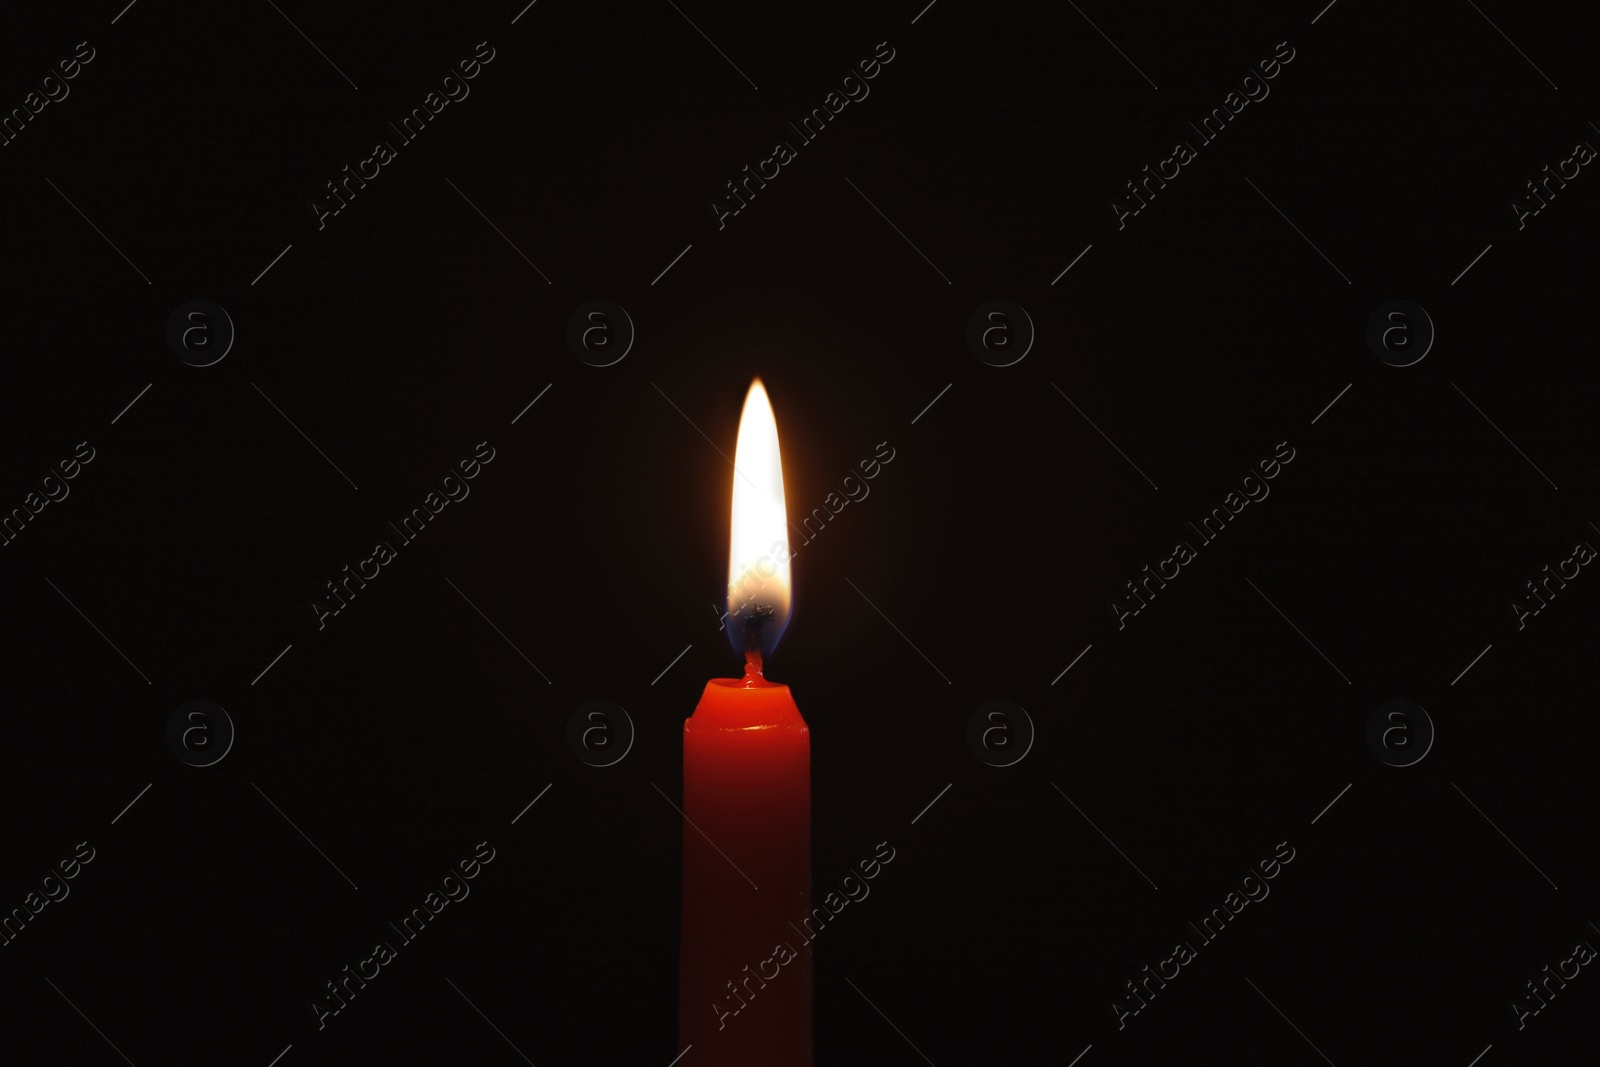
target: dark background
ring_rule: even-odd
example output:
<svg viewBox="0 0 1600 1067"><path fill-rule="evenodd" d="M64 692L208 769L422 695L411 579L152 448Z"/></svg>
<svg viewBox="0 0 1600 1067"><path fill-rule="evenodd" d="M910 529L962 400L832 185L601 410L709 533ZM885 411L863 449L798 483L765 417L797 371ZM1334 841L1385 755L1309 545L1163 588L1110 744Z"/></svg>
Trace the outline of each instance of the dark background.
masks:
<svg viewBox="0 0 1600 1067"><path fill-rule="evenodd" d="M0 156L5 307L0 507L13 508L83 439L97 457L0 555L7 614L0 909L8 913L81 840L97 857L0 955L5 1042L26 1062L220 1064L434 1063L668 1063L676 1054L678 798L682 725L706 680L739 668L718 626L737 415L752 375L766 380L780 428L791 518L811 510L884 440L896 458L795 560L795 616L768 674L790 684L813 730L814 874L819 895L886 840L898 856L816 941L816 1062L893 1064L1100 1063L1469 1064L1566 1063L1595 1040L1592 966L1519 1032L1510 1001L1595 930L1593 567L1519 631L1507 601L1597 532L1592 311L1600 181L1589 166L1519 232L1509 201L1594 131L1594 21L1463 3L1157 7L936 4L563 3L443 4L315 6L116 0L0 12L0 107L10 110L84 39L98 55ZM484 839L497 851L471 889L320 1032L308 1003ZM1285 39L1297 54L1253 104L1120 233L1108 202ZM1121 632L1107 603L1282 440L1296 459ZM820 137L719 232L708 202L885 39L897 55ZM485 39L495 60L320 233L308 202ZM1271 887L1119 1033L1111 1003L1282 840L1297 851ZM322 631L309 602L485 439L497 458ZM176 759L163 734L173 708L196 697L225 707L239 733L224 761L200 770ZM1427 308L1439 337L1421 364L1386 367L1363 339L1372 309L1400 297ZM563 339L572 309L596 297L625 306L639 338L615 367L585 366ZM566 717L590 698L625 706L638 732L626 760L597 770L567 749ZM967 749L967 717L991 697L1024 706L1039 732L1025 760L997 770ZM164 342L171 310L197 297L226 307L238 337L222 363L187 367ZM963 339L969 313L991 297L1025 306L1038 340L1014 367L981 363ZM1368 715L1393 697L1427 708L1438 736L1422 763L1386 767L1366 745Z"/></svg>

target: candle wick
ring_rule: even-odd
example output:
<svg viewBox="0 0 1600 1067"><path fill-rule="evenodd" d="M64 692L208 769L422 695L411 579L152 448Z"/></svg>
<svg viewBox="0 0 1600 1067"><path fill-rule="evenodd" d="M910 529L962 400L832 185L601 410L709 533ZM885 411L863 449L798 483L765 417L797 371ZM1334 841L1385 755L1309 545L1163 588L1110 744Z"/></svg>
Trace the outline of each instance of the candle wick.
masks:
<svg viewBox="0 0 1600 1067"><path fill-rule="evenodd" d="M761 649L761 630L763 625L775 618L775 609L769 605L761 605L755 607L744 623L746 642L746 668L745 673L747 681L763 680L763 659Z"/></svg>

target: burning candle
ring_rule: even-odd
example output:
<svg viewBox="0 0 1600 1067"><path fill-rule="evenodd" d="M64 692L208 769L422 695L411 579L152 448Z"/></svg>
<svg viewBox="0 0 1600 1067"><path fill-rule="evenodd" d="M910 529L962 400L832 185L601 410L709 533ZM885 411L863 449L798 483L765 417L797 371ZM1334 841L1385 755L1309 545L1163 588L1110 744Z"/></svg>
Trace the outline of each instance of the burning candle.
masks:
<svg viewBox="0 0 1600 1067"><path fill-rule="evenodd" d="M743 678L710 679L692 716L684 722L683 809L683 886L680 958L680 1039L701 1066L811 1067L811 956L798 926L810 912L810 825L809 730L786 686L765 680L763 666L787 624L792 599L782 469L775 419L763 385L756 378L746 396L735 453L726 627L735 650L746 659Z"/></svg>

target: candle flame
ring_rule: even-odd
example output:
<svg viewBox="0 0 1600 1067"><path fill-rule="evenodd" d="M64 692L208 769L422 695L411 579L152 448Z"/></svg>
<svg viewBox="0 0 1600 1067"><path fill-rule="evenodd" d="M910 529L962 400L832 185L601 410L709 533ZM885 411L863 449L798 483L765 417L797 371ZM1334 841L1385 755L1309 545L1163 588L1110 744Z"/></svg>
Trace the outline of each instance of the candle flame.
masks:
<svg viewBox="0 0 1600 1067"><path fill-rule="evenodd" d="M752 648L770 656L789 621L791 602L790 555L781 458L775 416L760 378L751 383L742 411L734 461L726 629L735 650L741 654Z"/></svg>

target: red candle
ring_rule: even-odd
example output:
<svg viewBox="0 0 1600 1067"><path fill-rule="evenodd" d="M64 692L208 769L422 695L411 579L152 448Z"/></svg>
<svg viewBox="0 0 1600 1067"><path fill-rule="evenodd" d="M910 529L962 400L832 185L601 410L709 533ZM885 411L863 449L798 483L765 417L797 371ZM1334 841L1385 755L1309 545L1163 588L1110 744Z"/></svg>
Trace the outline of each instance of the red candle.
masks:
<svg viewBox="0 0 1600 1067"><path fill-rule="evenodd" d="M746 661L744 678L710 680L691 718L684 721L683 888L680 963L680 1040L698 1067L811 1067L811 956L798 924L810 913L810 823L809 730L786 686L766 681L761 667L787 624L791 601L786 516L776 424L764 389L757 378L746 397L735 455L727 631Z"/></svg>

